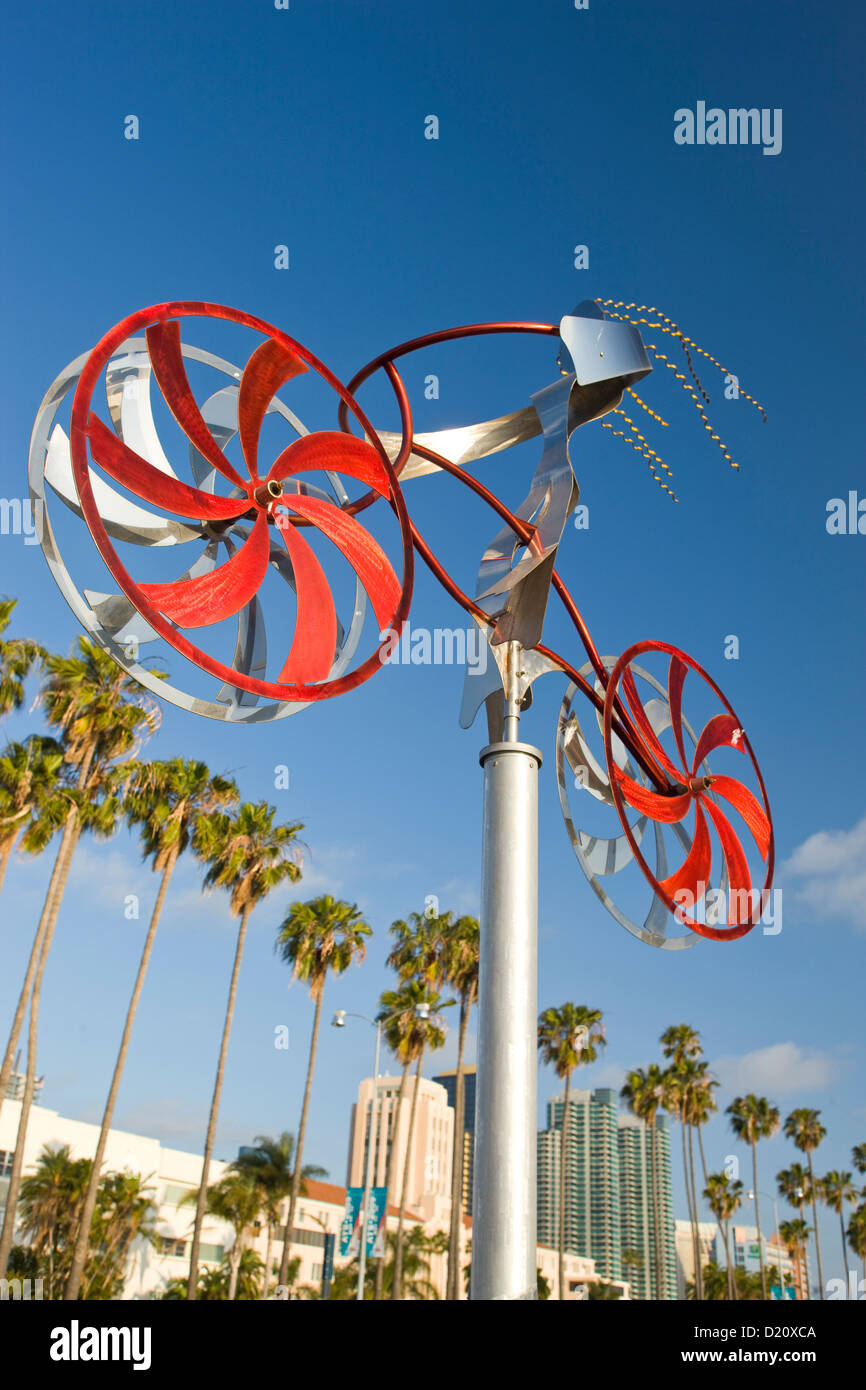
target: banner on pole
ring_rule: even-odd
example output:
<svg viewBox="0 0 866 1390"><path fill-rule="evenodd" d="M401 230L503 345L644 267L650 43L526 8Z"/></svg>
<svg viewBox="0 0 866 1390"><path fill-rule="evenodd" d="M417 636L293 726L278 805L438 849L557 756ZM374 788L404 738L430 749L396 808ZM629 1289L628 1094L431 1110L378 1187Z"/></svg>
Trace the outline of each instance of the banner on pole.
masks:
<svg viewBox="0 0 866 1390"><path fill-rule="evenodd" d="M385 1226L387 1187L373 1187L370 1191L370 1200L366 1223L366 1254L368 1258L385 1256Z"/></svg>
<svg viewBox="0 0 866 1390"><path fill-rule="evenodd" d="M347 1187L346 1192L345 1212L340 1235L340 1257L356 1255L359 1253L359 1226L363 1192L362 1187Z"/></svg>

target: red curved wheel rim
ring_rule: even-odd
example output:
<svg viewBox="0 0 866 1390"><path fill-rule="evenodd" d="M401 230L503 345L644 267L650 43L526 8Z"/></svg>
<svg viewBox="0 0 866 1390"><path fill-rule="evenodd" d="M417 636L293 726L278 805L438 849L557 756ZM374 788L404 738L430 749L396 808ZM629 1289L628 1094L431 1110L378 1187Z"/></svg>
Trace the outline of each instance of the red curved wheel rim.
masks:
<svg viewBox="0 0 866 1390"><path fill-rule="evenodd" d="M400 524L403 556L403 579L400 600L389 625L399 633L407 617L412 595L414 556L411 526L395 470L376 432L346 387L314 354L279 329L256 316L218 304L195 301L171 301L134 312L111 329L93 349L80 376L73 401L70 428L72 469L84 518L102 558L124 594L160 636L196 666L233 687L275 700L306 702L333 697L359 686L382 666L381 654L388 638L384 638L373 654L353 671L334 680L315 684L284 684L254 678L217 660L184 638L154 606L126 570L116 552L95 503L89 475L88 450L88 419L93 391L106 364L122 342L143 328L185 316L223 319L255 330L293 354L327 381L352 412L379 455L387 473L391 494L389 502ZM395 391L400 408L404 450L411 448L412 424L408 399L404 391Z"/></svg>
<svg viewBox="0 0 866 1390"><path fill-rule="evenodd" d="M745 935L760 921L773 878L774 862L774 838L771 812L764 782L754 752L734 710L718 686L696 661L670 644L654 641L646 641L632 645L622 654L610 675L604 702L604 740L610 788L621 823L635 859L653 890L679 921L704 938L720 941L735 940ZM663 653L677 659L703 679L718 698L727 714L737 721L742 749L749 758L761 792L763 806L769 825L769 839L766 859L767 869L764 884L747 922L731 925L724 929L701 923L690 917L658 881L644 858L629 821L628 806L613 770L615 764L612 755L612 724L615 696L622 677L634 659L649 652ZM700 810L701 801L690 794L690 798ZM715 804L707 801L707 808Z"/></svg>

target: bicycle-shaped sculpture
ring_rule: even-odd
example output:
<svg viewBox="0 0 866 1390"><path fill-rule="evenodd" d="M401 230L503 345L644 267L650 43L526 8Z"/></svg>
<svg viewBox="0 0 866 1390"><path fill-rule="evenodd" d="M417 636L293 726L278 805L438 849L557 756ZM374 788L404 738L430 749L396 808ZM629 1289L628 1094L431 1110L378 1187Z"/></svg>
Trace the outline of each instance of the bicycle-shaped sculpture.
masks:
<svg viewBox="0 0 866 1390"><path fill-rule="evenodd" d="M773 830L766 789L744 727L721 691L695 660L662 641L637 643L617 659L600 655L555 563L564 528L580 497L571 459L575 430L595 419L642 454L658 484L673 498L670 470L620 405L626 393L656 420L662 420L632 389L658 361L676 374L730 465L736 467L703 411L708 399L693 364L701 349L658 310L589 300L557 324L515 322L470 325L425 335L379 355L344 386L312 353L280 330L249 314L214 304L181 301L133 313L59 375L40 406L30 447L30 486L44 553L64 596L88 633L145 687L194 713L230 722L260 723L356 688L382 665L389 633L400 632L409 612L416 554L486 635L492 659L484 676L467 675L460 723L467 727L485 702L491 739L513 738L535 678L554 670L570 680L558 719L556 753L561 805L575 854L598 897L623 926L652 946L678 950L702 936L724 941L740 937L759 921L773 876ZM502 333L542 334L559 340L559 378L513 414L461 428L414 435L410 400L395 362L417 350L463 338ZM464 593L420 535L403 499L405 483L438 470L450 475L493 509L502 526L482 555L475 598ZM63 561L47 508L52 495L85 523L117 590L78 589ZM525 502L513 513L466 466L537 436L543 439L542 456ZM278 393L310 371L337 393L339 428L310 433ZM221 320L260 339L243 369L183 339L188 319ZM140 649L161 640L210 678L210 694L178 688L146 664ZM400 434L376 431L356 401L359 387L379 370L387 376L400 413ZM556 591L587 655L580 667L540 642L550 589ZM652 889L650 908L637 923L613 901L605 881L635 863ZM655 345L642 343L638 322L666 334L684 349L691 380ZM180 427L186 467L162 448L155 406L168 429ZM578 828L571 797L599 816L598 834ZM362 654L368 602L375 619L377 640ZM276 615L282 635L294 611L292 638L274 643ZM275 420L291 437L272 450ZM578 693L591 705L588 721L574 710ZM685 695L701 713L701 722L686 718ZM193 557L181 574L174 547ZM67 433L57 417L72 398ZM671 916L686 932L671 935Z"/></svg>

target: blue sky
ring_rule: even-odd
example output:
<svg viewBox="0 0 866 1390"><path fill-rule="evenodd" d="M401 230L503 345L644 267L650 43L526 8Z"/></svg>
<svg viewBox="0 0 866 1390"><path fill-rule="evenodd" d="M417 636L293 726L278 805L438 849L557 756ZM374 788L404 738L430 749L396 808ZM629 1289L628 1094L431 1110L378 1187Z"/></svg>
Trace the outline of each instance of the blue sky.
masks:
<svg viewBox="0 0 866 1390"><path fill-rule="evenodd" d="M856 404L862 358L861 183L856 177L861 96L850 54L863 34L862 10L847 2L816 16L814 5L733 2L688 14L676 3L456 3L403 7L372 3L153 2L129 19L105 5L50 2L8 14L3 63L3 168L2 494L25 497L28 436L41 395L62 367L135 308L173 298L206 298L255 312L303 342L345 380L386 346L451 324L500 319L556 320L587 296L656 304L732 370L768 411L768 423L707 373L712 419L742 469L730 471L685 396L659 367L642 394L672 425L643 431L675 471L678 505L659 491L639 457L595 425L580 433L575 465L591 526L566 535L558 563L604 653L653 636L686 649L718 680L748 727L773 803L784 912L783 931L671 954L644 947L608 918L586 885L562 827L553 768L553 738L563 682L542 680L522 732L542 748L540 1007L573 999L605 1010L607 1053L580 1084L618 1084L625 1069L657 1059L660 1031L684 1018L700 1029L726 1104L743 1089L769 1095L785 1114L799 1104L819 1107L829 1132L816 1166L844 1168L866 1133L862 1023L866 827L859 712L865 675L862 600L866 536L827 534L827 502L866 488ZM387 976L387 926L437 895L443 908L477 910L482 726L457 728L462 674L445 667L388 667L357 691L264 729L223 727L167 707L150 755L197 754L303 825L311 853L300 896L329 891L359 903L375 931L366 965L329 985L325 1005L372 1014ZM99 1118L155 881L130 838L79 848L44 989L39 1061L46 1103L76 1118ZM195 1149L203 1137L234 938L224 899L200 897L197 866L184 863L162 924L117 1112L117 1124ZM312 1007L272 954L283 899L264 906L251 924L216 1151L297 1124ZM518 408L556 376L554 342L520 337L433 349L405 363L418 429L464 424ZM323 1031L306 1154L344 1182L349 1110L374 1040L358 1022L351 1032ZM406 484L406 499L424 535L467 589L496 526L440 476ZM19 599L15 629L65 651L77 630L36 546L0 536L0 590ZM674 143L674 112L698 104L783 110L783 150ZM12 867L2 899L4 962L0 1009L10 1012L49 870L48 856ZM534 444L479 466L478 475L517 506L540 456ZM455 626L461 613L420 566L412 625ZM780 1137L761 1147L761 1188L796 1155ZM579 646L552 605L545 640L581 661ZM720 1118L706 1132L711 1166L738 1150ZM361 398L383 429L396 426L386 391L372 385ZM837 1221L824 1222L825 1273L841 1272ZM333 400L311 392L310 428L334 428ZM7 720L7 738L38 726L36 714ZM139 892L143 919L124 920L123 899ZM77 540L69 561L91 564L88 541ZM439 375L439 400L424 400L426 373ZM289 791L274 790L275 765L290 768ZM273 1049L278 1025L290 1027L290 1052ZM290 269L274 269L274 246L289 246ZM589 246L589 269L573 267L575 244ZM139 116L140 139L123 139L127 115ZM423 138L427 115L439 116L439 140ZM739 660L724 659L727 635L740 637ZM553 1083L540 1077L540 1117Z"/></svg>

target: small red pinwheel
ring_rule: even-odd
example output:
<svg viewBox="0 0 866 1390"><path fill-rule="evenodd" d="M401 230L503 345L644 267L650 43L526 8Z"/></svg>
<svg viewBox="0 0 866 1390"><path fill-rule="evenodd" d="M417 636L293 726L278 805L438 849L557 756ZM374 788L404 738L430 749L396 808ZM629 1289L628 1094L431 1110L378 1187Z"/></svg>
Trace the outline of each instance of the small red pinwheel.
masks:
<svg viewBox="0 0 866 1390"><path fill-rule="evenodd" d="M369 599L380 631L403 626L411 597L412 563L411 530L400 490L387 454L352 397L323 364L284 333L249 315L217 305L180 302L140 311L113 329L91 353L75 391L70 432L72 467L83 514L101 554L124 594L158 634L201 668L243 691L282 700L318 700L355 687L381 665L378 651L351 673L329 680L338 646L338 621L330 585L321 563L301 529L313 527L345 557ZM143 326L153 376L170 410L195 451L233 488L231 496L188 485L137 454L90 409L90 402L99 374L123 341ZM112 544L95 500L87 450L98 469L140 499L198 525L205 540L226 539L230 559L165 583L138 583L127 573ZM186 375L178 317L185 314L206 315L244 324L266 335L243 369L237 389L237 430L247 477L229 461L202 415ZM274 564L289 578L297 600L293 638L275 680L258 679L241 665L227 666L192 644L182 632L219 623L252 602ZM303 435L283 449L266 473L259 473L259 444L263 420L278 389L310 365L321 374L348 405L373 443L336 430ZM399 580L382 547L345 507L329 500L302 476L313 472L343 475L359 482L390 503L401 525L404 581ZM279 565L275 562L272 527L280 535L286 554ZM233 545L226 533L236 527Z"/></svg>
<svg viewBox="0 0 866 1390"><path fill-rule="evenodd" d="M678 920L703 937L727 941L745 935L760 919L772 878L774 857L772 819L761 773L740 721L716 684L692 658L665 643L651 641L633 645L620 657L609 678L604 705L604 738L611 793L635 859L654 890ZM694 833L688 853L679 870L658 881L644 857L629 821L627 806L658 824L679 824L694 808ZM678 762L666 751L647 716L631 668L633 661L651 652L668 655L667 694ZM700 731L691 761L687 756L683 733L683 686L690 670L707 684L725 708L709 718ZM614 755L613 715L617 708L628 718L647 758L656 769L658 791L644 786L627 776ZM711 825L720 843L727 884L727 929L696 920L685 908L701 902L710 884L713 861ZM708 771L707 755L724 748L734 749L750 759L763 803L737 778ZM727 815L732 807L751 834L760 857L767 867L762 892L754 890L748 856Z"/></svg>

